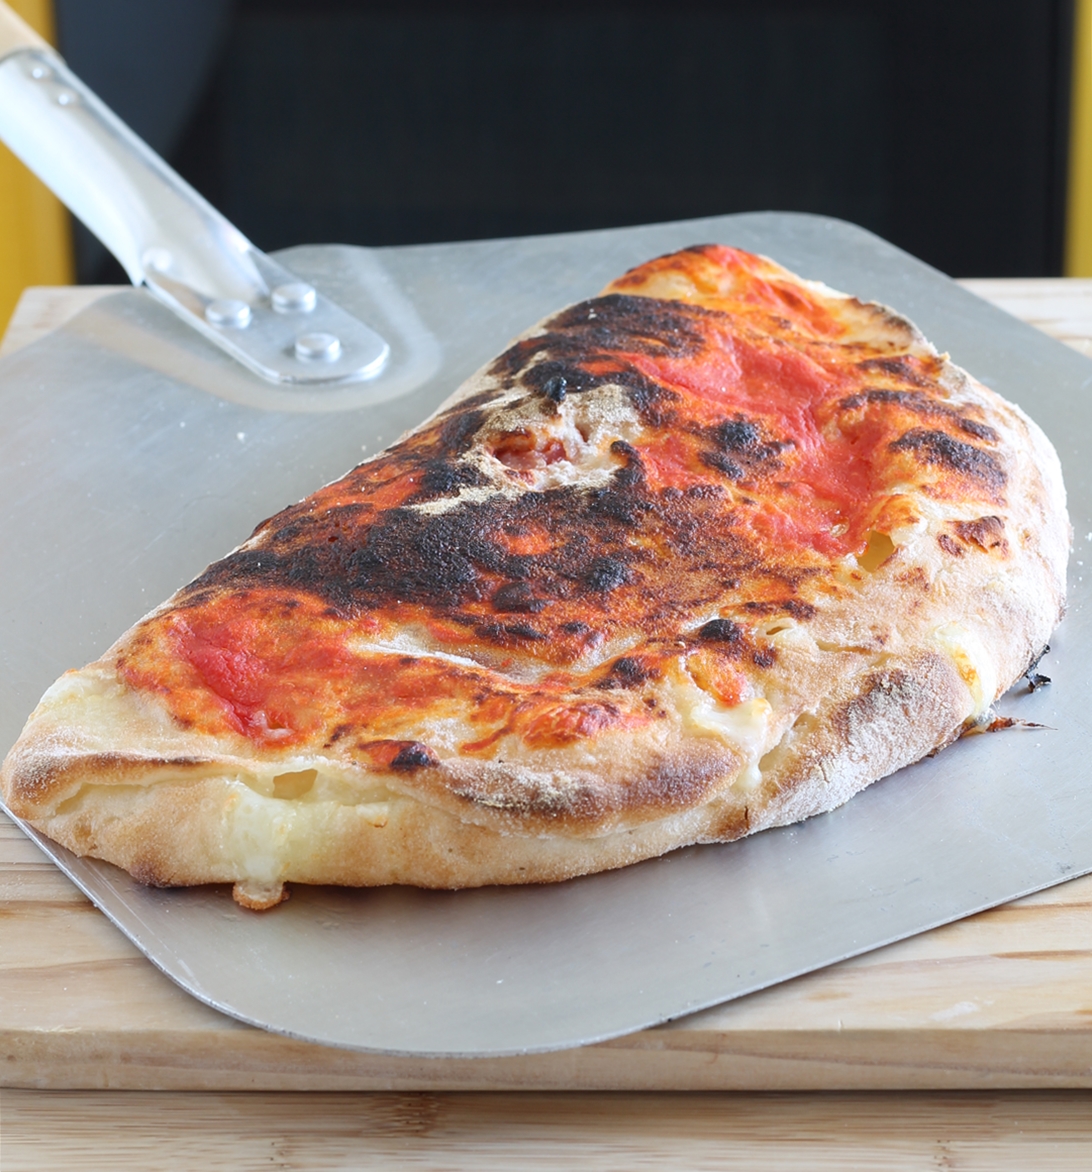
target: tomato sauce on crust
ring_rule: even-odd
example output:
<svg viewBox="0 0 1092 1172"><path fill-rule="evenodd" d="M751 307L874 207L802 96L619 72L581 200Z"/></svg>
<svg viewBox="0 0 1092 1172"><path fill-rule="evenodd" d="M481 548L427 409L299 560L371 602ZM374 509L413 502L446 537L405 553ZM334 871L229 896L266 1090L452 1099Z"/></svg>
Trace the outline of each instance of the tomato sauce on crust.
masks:
<svg viewBox="0 0 1092 1172"><path fill-rule="evenodd" d="M512 737L533 752L639 729L664 717L644 689L687 658L722 705L740 704L751 677L776 661L759 622L782 613L805 623L825 596L846 590L846 569L869 554L871 536L905 520L906 494L981 500L984 514L1003 503L1006 479L993 432L973 406L956 406L942 378L946 363L923 345L872 344L853 324L890 311L844 298L845 315L830 290L810 290L766 259L723 246L701 246L655 260L624 275L599 296L560 311L489 364L476 390L382 454L260 525L244 545L214 565L142 625L118 657L118 672L131 686L158 694L180 725L264 747L321 746L376 771L427 769L438 751L490 758ZM632 422L596 454L595 476L581 474L580 438L566 415L606 393L622 404ZM986 515L957 538L984 550L998 545ZM458 744L425 744L419 730L445 723L465 729ZM497 430L498 405L519 415L519 424Z"/></svg>

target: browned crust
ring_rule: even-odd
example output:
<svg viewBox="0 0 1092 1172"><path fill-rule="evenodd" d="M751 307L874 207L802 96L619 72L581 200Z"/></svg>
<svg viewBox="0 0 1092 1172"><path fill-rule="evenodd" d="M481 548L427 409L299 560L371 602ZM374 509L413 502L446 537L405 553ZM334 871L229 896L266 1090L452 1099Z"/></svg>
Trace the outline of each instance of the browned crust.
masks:
<svg viewBox="0 0 1092 1172"><path fill-rule="evenodd" d="M319 846L280 877L285 881L368 886L395 883L441 888L556 881L631 864L689 844L731 841L767 827L786 824L836 807L876 780L924 756L960 735L964 690L959 677L944 656L926 654L913 663L869 672L863 680L843 685L780 746L760 789L743 797L729 791L663 816L597 835L559 834L536 836L498 832L501 827L478 825L440 808L409 799L395 802L385 826L362 826L346 808L330 824ZM113 760L114 777L130 780L159 772L164 779L118 818L91 803L31 821L76 854L110 858L147 885L166 886L213 882L245 882L250 876L226 859L206 812L226 802L222 777L186 767L171 775L172 761ZM249 907L263 907L262 899L247 900L244 892L239 900Z"/></svg>
<svg viewBox="0 0 1092 1172"><path fill-rule="evenodd" d="M790 597L747 603L755 624L768 617L772 634L737 636L727 619L706 641L729 657L746 652L746 666L787 723L763 749L758 786L741 784L750 766L745 742L691 724L678 703L679 671L646 670L639 655L618 655L604 663L594 704L619 716L654 713L637 732L607 724L593 736L529 752L514 733L488 758L444 751L428 727L407 726L398 736L361 741L357 730L285 752L189 730L160 696L135 692L118 674L130 649L148 634L139 626L100 661L58 683L35 713L0 771L0 787L11 810L75 852L111 860L149 884L238 882L244 906L269 906L281 881L359 885L406 883L433 888L552 881L624 865L696 842L725 841L832 809L877 779L949 743L1036 659L1062 611L1068 530L1057 458L1046 439L1020 412L952 366L940 363L941 379L957 393L959 410L917 398L914 370L897 356L871 359L879 376L901 377L910 390L874 390L843 402L850 415L890 399L918 420L890 449L911 468L939 468L975 486L979 507L967 516L938 516L898 547L884 547L827 597L789 591ZM248 860L241 809L264 833L293 821L300 846L275 859ZM310 772L336 777L341 795L310 803L276 795L278 779ZM927 347L913 325L882 307L850 303L854 314L881 322L891 347ZM506 585L494 597L513 630L535 613L533 596ZM490 402L477 377L453 397L483 426ZM934 633L955 622L968 632L971 665L937 642ZM210 589L207 574L159 612ZM525 637L501 633L499 647ZM639 277L655 294L656 274Z"/></svg>

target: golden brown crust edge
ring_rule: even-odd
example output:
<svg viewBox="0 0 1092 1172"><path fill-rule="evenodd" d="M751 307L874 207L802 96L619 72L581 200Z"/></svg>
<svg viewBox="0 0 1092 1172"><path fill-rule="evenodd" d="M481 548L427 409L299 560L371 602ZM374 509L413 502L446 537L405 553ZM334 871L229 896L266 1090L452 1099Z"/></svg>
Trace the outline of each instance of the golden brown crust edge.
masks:
<svg viewBox="0 0 1092 1172"><path fill-rule="evenodd" d="M265 809L269 802L226 776L223 761L86 756L74 761L34 754L39 777L52 774L71 794L49 815L17 800L29 789L16 761L5 768L13 812L77 854L109 858L143 882L162 885L249 881L323 883L363 886L399 883L438 888L553 881L627 865L689 844L727 841L835 808L874 781L926 755L958 736L967 704L966 687L948 658L936 653L903 665L892 664L842 684L817 711L801 719L767 765L761 789L744 798L728 788L698 807L603 834L527 836L466 822L448 811L402 796L389 801L381 815L360 806L333 805L314 812L299 858L265 858L256 833L253 857L246 857L246 803ZM300 811L283 801L280 831L299 830ZM97 803L80 800L89 784L105 797Z"/></svg>
<svg viewBox="0 0 1092 1172"><path fill-rule="evenodd" d="M624 865L696 842L723 841L834 808L873 781L949 743L981 705L953 657L896 637L886 650L860 658L766 755L759 788L742 795L730 785L741 764L730 747L705 736L684 749L678 740L658 752L675 776L691 782L677 810L627 809L615 800L634 765L651 778L657 770L657 750L614 754L591 798L592 817L561 808L546 820L529 807L485 802L498 778L469 771L454 790L445 778L422 776L412 788L396 777L376 801L306 812L322 835L308 834L301 857L265 857L257 839L250 859L235 814L254 798L263 810L271 801L240 779L252 767L217 744L196 744L148 705L126 716L120 744L147 744L143 757L112 751L94 723L69 722L63 735L47 695L0 772L0 789L13 812L78 854L109 858L147 883L176 884L245 880L266 872L269 880L364 885L402 882L435 887L550 881ZM897 563L874 575L866 601L851 617L832 610L812 632L848 648L858 629L880 620L907 601L919 608L918 632L965 612L977 646L992 661L982 675L992 680L987 704L1018 678L1046 641L1062 609L1068 534L1060 474L1052 448L1034 423L971 379L968 392L985 402L1017 441L1005 527L1022 543L1014 563L986 580L973 562L906 554L903 569L921 570L917 587L900 577ZM125 707L124 692L103 661L70 676L70 683L95 678L104 689L99 714ZM801 656L798 673L789 672L786 691L813 695L818 669ZM301 817L300 807L279 798L277 833ZM323 766L293 759L293 771ZM931 528L922 539L935 544L939 533ZM852 650L839 663L854 662Z"/></svg>

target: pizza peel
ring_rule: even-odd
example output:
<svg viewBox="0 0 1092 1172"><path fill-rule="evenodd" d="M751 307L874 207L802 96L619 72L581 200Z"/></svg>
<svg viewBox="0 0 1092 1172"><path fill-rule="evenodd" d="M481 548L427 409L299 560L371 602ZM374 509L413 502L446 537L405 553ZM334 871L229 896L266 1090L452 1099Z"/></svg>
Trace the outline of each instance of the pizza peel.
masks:
<svg viewBox="0 0 1092 1172"><path fill-rule="evenodd" d="M1017 688L997 706L1000 712L1048 727L970 738L875 785L838 811L732 844L688 849L617 872L547 886L440 893L398 888L358 891L295 886L291 902L260 917L235 907L226 888L147 890L109 864L78 858L24 827L40 847L161 970L199 999L243 1021L298 1038L344 1047L414 1055L503 1055L565 1048L606 1039L706 1008L1092 870L1092 790L1084 781L1092 657L1083 568L1092 540L1092 487L1081 450L1092 440L1089 361L960 289L947 278L861 229L819 216L760 213L596 232L380 250L334 246L294 248L273 258L377 333L389 348L383 368L369 380L287 386L262 380L140 289L111 294L45 339L0 361L0 550L0 752L6 752L43 691L62 671L97 657L131 623L247 535L257 521L334 478L423 418L461 381L527 325L652 256L697 242L723 242L768 254L798 273L899 308L958 363L1034 415L1060 449L1076 537L1069 612L1043 668L1054 684L1033 694Z"/></svg>

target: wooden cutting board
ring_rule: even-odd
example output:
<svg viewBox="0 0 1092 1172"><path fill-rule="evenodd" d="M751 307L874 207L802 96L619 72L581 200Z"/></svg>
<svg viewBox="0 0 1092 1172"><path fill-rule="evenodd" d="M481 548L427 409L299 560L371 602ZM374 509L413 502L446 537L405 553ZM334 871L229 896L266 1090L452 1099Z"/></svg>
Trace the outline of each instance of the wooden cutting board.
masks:
<svg viewBox="0 0 1092 1172"><path fill-rule="evenodd" d="M0 1085L15 1087L210 1090L811 1090L1092 1087L1092 875L686 1019L601 1045L533 1057L479 1060L395 1058L348 1052L287 1039L239 1024L190 998L159 973L6 818L0 819ZM965 281L976 292L1092 357L1092 281L1054 280ZM0 353L9 352L60 324L104 290L29 289L14 316Z"/></svg>

